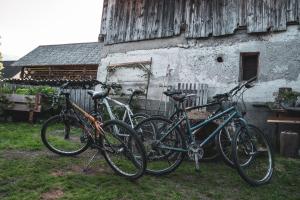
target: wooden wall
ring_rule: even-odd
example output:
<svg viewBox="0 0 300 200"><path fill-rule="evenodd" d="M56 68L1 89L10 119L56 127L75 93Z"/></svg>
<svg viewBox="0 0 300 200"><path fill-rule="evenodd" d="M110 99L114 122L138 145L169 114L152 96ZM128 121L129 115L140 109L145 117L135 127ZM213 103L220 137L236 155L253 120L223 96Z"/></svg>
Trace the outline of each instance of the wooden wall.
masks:
<svg viewBox="0 0 300 200"><path fill-rule="evenodd" d="M197 38L233 34L237 28L247 28L248 33L252 33L272 31L281 31L286 30L287 23L299 21L300 15L300 0L104 0L101 33L106 44L111 44L132 41L169 37L179 35L183 31L186 38Z"/></svg>

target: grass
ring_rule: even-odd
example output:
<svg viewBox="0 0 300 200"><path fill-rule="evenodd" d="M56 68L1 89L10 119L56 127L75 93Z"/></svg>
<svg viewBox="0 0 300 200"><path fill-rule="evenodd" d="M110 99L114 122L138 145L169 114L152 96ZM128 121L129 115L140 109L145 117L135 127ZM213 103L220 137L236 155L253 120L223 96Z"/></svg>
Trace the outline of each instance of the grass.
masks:
<svg viewBox="0 0 300 200"><path fill-rule="evenodd" d="M184 163L173 173L167 176L159 177L145 176L135 182L129 181L114 174L107 164L101 158L94 162L89 173L83 173L82 169L88 157L83 156L67 158L58 156L48 152L43 146L39 138L40 125L30 125L22 123L0 123L0 199L4 200L9 199L112 199L299 199L300 193L299 189L300 181L299 171L300 167L300 161L295 159L288 159L276 156L276 171L271 183L265 186L254 188L247 185L239 176L236 171L226 166L221 162L215 163L201 163L201 172L195 172L193 163L189 162Z"/></svg>

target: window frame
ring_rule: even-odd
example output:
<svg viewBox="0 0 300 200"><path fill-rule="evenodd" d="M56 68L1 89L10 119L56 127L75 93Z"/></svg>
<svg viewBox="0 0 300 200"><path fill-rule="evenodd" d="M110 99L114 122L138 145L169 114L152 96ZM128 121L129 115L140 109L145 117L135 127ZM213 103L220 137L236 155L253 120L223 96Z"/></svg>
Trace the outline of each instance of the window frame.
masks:
<svg viewBox="0 0 300 200"><path fill-rule="evenodd" d="M240 52L240 60L239 75L239 82L245 81L244 79L243 81L244 74L243 61L243 57L246 56L257 56L257 64L256 62L257 68L257 73L256 75L258 80L258 78L260 70L260 61L259 63L260 57L260 52L256 51L258 52Z"/></svg>

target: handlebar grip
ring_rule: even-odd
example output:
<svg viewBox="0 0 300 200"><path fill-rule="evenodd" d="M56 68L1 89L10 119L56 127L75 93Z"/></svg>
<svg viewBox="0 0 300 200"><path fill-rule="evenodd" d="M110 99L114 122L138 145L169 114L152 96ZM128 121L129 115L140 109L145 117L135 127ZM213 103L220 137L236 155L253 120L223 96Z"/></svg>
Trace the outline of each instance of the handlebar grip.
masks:
<svg viewBox="0 0 300 200"><path fill-rule="evenodd" d="M254 77L250 79L245 83L248 84L255 81L256 79L257 81L257 76L254 76Z"/></svg>

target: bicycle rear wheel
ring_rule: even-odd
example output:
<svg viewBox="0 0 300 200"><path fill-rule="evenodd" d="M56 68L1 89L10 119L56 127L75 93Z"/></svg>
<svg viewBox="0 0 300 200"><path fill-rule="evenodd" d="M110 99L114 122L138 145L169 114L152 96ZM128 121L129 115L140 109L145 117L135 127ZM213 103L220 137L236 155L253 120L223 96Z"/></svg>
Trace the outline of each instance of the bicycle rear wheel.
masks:
<svg viewBox="0 0 300 200"><path fill-rule="evenodd" d="M134 130L125 123L121 121L117 120L111 120L105 122L103 126L104 133L104 137L102 137L103 154L106 160L112 169L118 174L126 177L130 179L137 179L141 177L144 173L146 168L146 159L145 150L141 142L137 136Z"/></svg>
<svg viewBox="0 0 300 200"><path fill-rule="evenodd" d="M147 160L147 166L146 173L153 175L165 175L170 173L177 169L183 160L186 153L176 150L179 149L185 149L185 141L183 136L177 128L172 131L166 137L166 134L172 126L172 122L166 118L160 117L152 117L143 121L134 128L137 130L138 134L142 141L144 145L146 150ZM164 137L165 137L161 142L160 139Z"/></svg>
<svg viewBox="0 0 300 200"><path fill-rule="evenodd" d="M77 155L85 151L89 147L89 143L87 137L84 127L80 123L77 118L69 115L58 115L49 119L43 124L41 132L41 137L42 141L47 148L51 151L57 154L67 156L72 156Z"/></svg>
<svg viewBox="0 0 300 200"><path fill-rule="evenodd" d="M265 136L262 131L257 128L253 126L251 127L242 127L238 129L234 137L233 142L233 160L240 176L248 183L253 186L257 186L269 183L272 177L274 169L274 164L273 155L270 144Z"/></svg>

